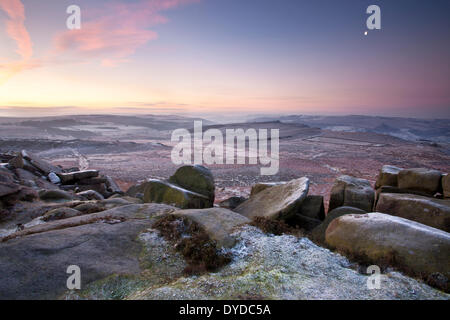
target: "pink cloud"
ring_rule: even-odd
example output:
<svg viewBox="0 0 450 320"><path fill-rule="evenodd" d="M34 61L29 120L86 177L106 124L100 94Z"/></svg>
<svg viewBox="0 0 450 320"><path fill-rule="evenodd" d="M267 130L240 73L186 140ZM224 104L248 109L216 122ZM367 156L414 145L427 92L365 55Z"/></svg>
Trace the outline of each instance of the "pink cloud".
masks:
<svg viewBox="0 0 450 320"><path fill-rule="evenodd" d="M12 76L24 70L36 67L37 63L31 61L33 53L33 45L29 34L25 26L25 11L24 6L20 0L0 0L0 8L7 14L8 18L6 22L6 31L9 37L15 41L17 46L16 52L22 59L18 61L8 61L0 64L0 69L2 72L0 79L0 83L4 82Z"/></svg>
<svg viewBox="0 0 450 320"><path fill-rule="evenodd" d="M142 0L134 3L129 3L115 2L106 4L106 8L96 9L92 9L82 8L82 26L80 30L68 30L57 35L54 40L57 54L65 52L69 52L80 56L83 60L87 59L98 58L103 66L112 66L129 61L128 57L135 53L137 49L141 47L150 41L158 38L157 33L149 29L153 26L164 23L169 20L160 14L163 11L177 7L184 4L198 2L198 0Z"/></svg>

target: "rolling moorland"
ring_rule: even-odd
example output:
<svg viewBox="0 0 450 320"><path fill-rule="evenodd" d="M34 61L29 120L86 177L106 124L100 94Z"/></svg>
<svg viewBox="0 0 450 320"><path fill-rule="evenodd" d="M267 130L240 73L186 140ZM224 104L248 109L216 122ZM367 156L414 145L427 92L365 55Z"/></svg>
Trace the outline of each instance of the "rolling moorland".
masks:
<svg viewBox="0 0 450 320"><path fill-rule="evenodd" d="M171 131L184 128L192 132L195 119L176 116L84 116L19 119L3 117L0 122L0 299L449 299L450 201L450 161L448 131L442 121L436 120L433 133L423 129L433 125L427 120L345 117L333 120L314 118L309 125L298 120L304 117L273 119L258 119L244 123L221 124L203 120L203 130L216 129L223 133L228 129L280 129L280 165L277 175L260 176L260 164L196 166L175 166L171 160ZM401 132L415 132L399 139L397 131L375 132L382 128L398 127ZM375 263L381 274L378 284L368 273ZM68 275L74 265L82 274L78 281Z"/></svg>
<svg viewBox="0 0 450 320"><path fill-rule="evenodd" d="M217 128L223 131L227 128L280 129L280 170L276 176L259 176L260 165L210 165L216 181L216 202L232 196L247 196L252 185L257 182L286 181L305 176L311 179L311 190L327 199L334 179L343 174L364 178L374 183L382 165L389 164L407 168L424 167L436 169L446 172L450 171L450 121L360 116L287 116L278 118L258 117L243 123L221 124L203 119L203 130ZM98 169L115 178L124 190L139 181L149 178L161 178L169 176L176 168L169 159L173 144L170 140L172 131L179 128L192 128L194 120L201 119L176 116L149 116L81 115L38 118L0 118L0 152L13 152L26 149L53 163L69 167L91 168Z"/></svg>

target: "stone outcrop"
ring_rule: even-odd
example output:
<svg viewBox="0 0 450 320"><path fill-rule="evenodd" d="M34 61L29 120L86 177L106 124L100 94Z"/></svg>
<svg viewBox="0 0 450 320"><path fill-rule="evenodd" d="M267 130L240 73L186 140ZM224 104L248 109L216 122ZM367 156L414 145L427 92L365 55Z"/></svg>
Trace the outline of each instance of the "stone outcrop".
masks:
<svg viewBox="0 0 450 320"><path fill-rule="evenodd" d="M307 196L309 188L309 178L303 177L286 183L268 188L258 193L233 210L249 218L252 218L258 216L278 220L285 220L294 216L298 211L302 203Z"/></svg>
<svg viewBox="0 0 450 320"><path fill-rule="evenodd" d="M184 209L199 209L212 207L211 199L204 195L187 190L173 184L155 179L145 182L144 196L143 200L147 203L153 202L154 203L163 203L175 206Z"/></svg>
<svg viewBox="0 0 450 320"><path fill-rule="evenodd" d="M396 216L415 221L439 229L450 232L450 200L444 200L408 194L401 194L381 193L376 207L376 211Z"/></svg>
<svg viewBox="0 0 450 320"><path fill-rule="evenodd" d="M177 185L185 189L208 197L211 203L214 203L215 193L215 189L214 178L210 170L204 166L198 165L187 165L181 167L170 177L168 181L173 184Z"/></svg>
<svg viewBox="0 0 450 320"><path fill-rule="evenodd" d="M380 213L369 213L360 215L345 215L333 220L326 230L326 241L328 245L354 257L363 258L373 263L383 265L387 264L395 266L411 275L425 277L437 273L441 274L448 279L450 278L450 254L450 233L402 218Z"/></svg>
<svg viewBox="0 0 450 320"><path fill-rule="evenodd" d="M369 181L366 180L344 175L337 178L332 188L330 196L329 207L329 211L342 206L349 206L359 208L367 212L371 212L374 204L375 193Z"/></svg>
<svg viewBox="0 0 450 320"><path fill-rule="evenodd" d="M432 196L436 193L440 191L440 186L442 173L437 170L422 168L414 168L412 169L405 169L400 171L398 175L398 187L401 189L407 189L424 192Z"/></svg>

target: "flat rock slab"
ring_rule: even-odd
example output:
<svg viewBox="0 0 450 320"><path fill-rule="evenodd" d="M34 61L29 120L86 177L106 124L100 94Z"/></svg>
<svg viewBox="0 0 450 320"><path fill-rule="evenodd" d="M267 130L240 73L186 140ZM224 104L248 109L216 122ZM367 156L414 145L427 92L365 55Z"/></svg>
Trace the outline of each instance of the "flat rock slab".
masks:
<svg viewBox="0 0 450 320"><path fill-rule="evenodd" d="M46 175L47 175L52 172L57 173L57 174L62 172L61 168L57 166L55 166L46 161L31 153L27 151L23 150L22 153L23 158L29 161L32 165L38 169Z"/></svg>
<svg viewBox="0 0 450 320"><path fill-rule="evenodd" d="M309 179L305 177L296 179L281 185L273 186L262 191L253 196L233 210L249 218L257 217L265 217L270 219L283 220L290 218L297 213L300 206L308 194L309 188Z"/></svg>
<svg viewBox="0 0 450 320"><path fill-rule="evenodd" d="M425 192L432 195L440 191L440 186L442 173L440 171L431 169L423 168L414 168L412 169L405 169L400 171L398 175L398 187L402 189L408 189Z"/></svg>
<svg viewBox="0 0 450 320"><path fill-rule="evenodd" d="M380 193L376 208L376 211L396 216L415 221L439 229L450 232L450 200L445 200L409 194L385 193Z"/></svg>
<svg viewBox="0 0 450 320"><path fill-rule="evenodd" d="M388 263L400 268L412 275L426 276L435 273L440 273L448 279L450 278L450 234L444 231L427 226L407 219L380 213L370 213L359 215L345 215L333 220L326 230L326 243L332 247L354 256L366 257L374 263Z"/></svg>
<svg viewBox="0 0 450 320"><path fill-rule="evenodd" d="M63 184L67 184L86 179L98 177L100 171L96 170L83 170L85 171L81 171L66 173L58 173L59 178L60 177L61 181Z"/></svg>
<svg viewBox="0 0 450 320"><path fill-rule="evenodd" d="M209 236L209 237L217 242L218 247L224 247L231 248L235 243L235 238L231 236L231 235L236 227L250 222L249 219L233 211L223 208L211 208L207 209L180 210L171 214L180 217L185 217L199 224Z"/></svg>
<svg viewBox="0 0 450 320"><path fill-rule="evenodd" d="M69 276L66 272L68 266L73 265L79 266L81 270L82 289L93 282L114 275L135 275L143 271L143 266L149 265L142 261L144 245L139 239L141 234L151 227L154 220L150 218L174 209L167 206L156 204L132 205L124 209L117 208L104 212L47 223L33 227L35 232L27 234L23 233L0 243L0 273L2 277L0 283L0 299L56 299L67 291L66 282ZM152 251L146 254L151 255Z"/></svg>

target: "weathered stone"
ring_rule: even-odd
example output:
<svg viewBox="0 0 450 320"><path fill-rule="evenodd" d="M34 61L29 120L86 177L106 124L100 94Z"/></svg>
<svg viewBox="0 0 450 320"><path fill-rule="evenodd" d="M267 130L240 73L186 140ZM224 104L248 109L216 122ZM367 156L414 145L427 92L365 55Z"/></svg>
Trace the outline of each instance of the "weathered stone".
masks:
<svg viewBox="0 0 450 320"><path fill-rule="evenodd" d="M18 192L20 189L20 185L19 185L12 183L6 183L0 182L0 197L4 197Z"/></svg>
<svg viewBox="0 0 450 320"><path fill-rule="evenodd" d="M324 206L323 196L317 195L308 195L304 200L301 205L299 209L298 214L311 218L316 220L323 221L325 217L325 213Z"/></svg>
<svg viewBox="0 0 450 320"><path fill-rule="evenodd" d="M177 185L183 188L208 197L212 203L214 203L215 193L215 188L213 175L209 169L203 166L197 165L187 165L181 167L176 171L174 175L169 178L169 182Z"/></svg>
<svg viewBox="0 0 450 320"><path fill-rule="evenodd" d="M29 161L32 165L38 169L46 175L47 175L51 172L54 172L58 174L62 172L62 169L47 162L35 155L27 151L23 150L22 153L23 158Z"/></svg>
<svg viewBox="0 0 450 320"><path fill-rule="evenodd" d="M109 176L105 176L106 182L106 186L109 192L110 192L114 194L124 194L124 193L114 180Z"/></svg>
<svg viewBox="0 0 450 320"><path fill-rule="evenodd" d="M0 182L5 183L14 183L14 176L13 174L10 170L6 169L2 169L4 168L0 169Z"/></svg>
<svg viewBox="0 0 450 320"><path fill-rule="evenodd" d="M8 164L14 168L23 168L24 166L24 161L23 157L21 153L19 153L19 154L10 160L9 159Z"/></svg>
<svg viewBox="0 0 450 320"><path fill-rule="evenodd" d="M86 199L89 200L103 200L104 198L101 194L93 190L86 190L88 191L83 191L76 194L76 195Z"/></svg>
<svg viewBox="0 0 450 320"><path fill-rule="evenodd" d="M73 199L73 198L72 194L62 190L43 190L39 192L39 196L41 200L48 201L68 201Z"/></svg>
<svg viewBox="0 0 450 320"><path fill-rule="evenodd" d="M73 209L77 210L83 213L83 214L87 214L99 212L104 211L106 210L106 206L103 204L97 201L89 201L80 204L74 207Z"/></svg>
<svg viewBox="0 0 450 320"><path fill-rule="evenodd" d="M440 273L450 279L450 254L450 233L409 220L381 213L369 213L360 215L346 215L333 220L326 230L326 241L328 245L350 255L367 259L376 264L391 264L414 276L426 276L435 273Z"/></svg>
<svg viewBox="0 0 450 320"><path fill-rule="evenodd" d="M220 202L219 205L220 207L230 209L234 209L241 204L247 200L247 199L243 197L234 196Z"/></svg>
<svg viewBox="0 0 450 320"><path fill-rule="evenodd" d="M252 186L251 192L251 196L253 196L262 191L268 188L279 185L285 184L287 182L265 182L263 183L258 183Z"/></svg>
<svg viewBox="0 0 450 320"><path fill-rule="evenodd" d="M20 169L15 169L14 171L18 178L19 179L23 181L29 180L33 180L39 176L37 176L34 174L33 173L23 169L18 168Z"/></svg>
<svg viewBox="0 0 450 320"><path fill-rule="evenodd" d="M348 176L339 176L332 187L329 204L329 211L342 206L349 206L359 208L368 212L372 211L374 201L375 193L369 181Z"/></svg>
<svg viewBox="0 0 450 320"><path fill-rule="evenodd" d="M311 235L313 239L317 242L321 244L325 242L325 236L326 230L331 222L335 219L344 215L353 214L362 214L366 213L364 210L357 208L346 206L342 206L344 207L339 207L334 209L327 214L324 221L319 225L312 230Z"/></svg>
<svg viewBox="0 0 450 320"><path fill-rule="evenodd" d="M249 218L252 218L258 216L279 220L285 220L295 215L298 211L302 203L306 197L309 189L309 179L305 177L296 179L281 185L270 187L258 193L237 207L234 211L235 211Z"/></svg>
<svg viewBox="0 0 450 320"><path fill-rule="evenodd" d="M49 179L51 183L56 184L62 183L61 182L61 180L56 173L52 172L48 175L48 179Z"/></svg>
<svg viewBox="0 0 450 320"><path fill-rule="evenodd" d="M78 216L83 214L83 213L75 209L64 207L60 207L62 208L57 208L49 211L43 216L42 220L47 221L51 221L65 219Z"/></svg>
<svg viewBox="0 0 450 320"><path fill-rule="evenodd" d="M86 171L81 171L66 173L57 173L60 178L63 184L67 184L72 183L85 179L91 178L98 177L100 171L96 170L84 170Z"/></svg>
<svg viewBox="0 0 450 320"><path fill-rule="evenodd" d="M207 196L190 191L169 183L154 179L147 182L144 193L144 202L149 203L149 202L169 204L184 209L199 209L211 207L213 206L213 202Z"/></svg>
<svg viewBox="0 0 450 320"><path fill-rule="evenodd" d="M445 198L450 198L450 175L448 174L442 176L442 182L441 182L443 190L443 194Z"/></svg>
<svg viewBox="0 0 450 320"><path fill-rule="evenodd" d="M400 171L398 177L398 187L401 189L408 189L425 192L432 195L440 191L440 185L442 173L437 170L422 168L416 168L412 169L405 169Z"/></svg>
<svg viewBox="0 0 450 320"><path fill-rule="evenodd" d="M398 173L404 169L394 166L388 165L384 165L381 169L376 182L375 187L377 189L382 186L388 186L397 187L398 185Z"/></svg>
<svg viewBox="0 0 450 320"><path fill-rule="evenodd" d="M149 230L154 222L152 218L168 211L170 207L158 204L148 204L144 205L134 205L113 209L108 211L53 221L32 227L19 232L0 243L0 273L2 277L0 283L0 299L56 299L68 291L66 285L68 275L66 271L68 266L75 264L81 268L82 282L82 289L86 289L97 281L121 275L129 278L149 274L146 280L153 284L163 281L158 278L175 279L181 276L185 265L181 256L176 261L174 250L155 233ZM156 272L154 276L149 276Z"/></svg>
<svg viewBox="0 0 450 320"><path fill-rule="evenodd" d="M231 235L236 227L250 222L249 219L239 214L224 208L211 208L207 209L180 210L171 214L180 217L185 217L195 222L202 227L203 230L208 234L210 238L216 241L219 248L224 247L231 248L235 243L235 238Z"/></svg>
<svg viewBox="0 0 450 320"><path fill-rule="evenodd" d="M95 191L100 194L105 198L109 197L111 194L111 193L107 191L106 186L105 184L96 184L94 185L77 185L75 189L78 193L81 192L92 190Z"/></svg>
<svg viewBox="0 0 450 320"><path fill-rule="evenodd" d="M20 191L15 195L19 201L24 201L31 202L39 198L39 196L37 192L33 189L28 187L22 186L21 185Z"/></svg>
<svg viewBox="0 0 450 320"><path fill-rule="evenodd" d="M444 200L408 194L401 194L381 193L376 207L376 211L396 216L415 221L439 229L450 232L450 200Z"/></svg>

